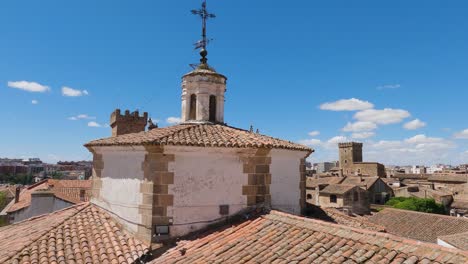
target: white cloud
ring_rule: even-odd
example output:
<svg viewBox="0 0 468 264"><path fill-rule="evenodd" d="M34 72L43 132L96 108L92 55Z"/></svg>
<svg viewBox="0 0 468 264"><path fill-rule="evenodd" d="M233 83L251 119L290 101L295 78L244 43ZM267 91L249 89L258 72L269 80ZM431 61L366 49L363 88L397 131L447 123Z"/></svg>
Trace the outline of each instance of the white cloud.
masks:
<svg viewBox="0 0 468 264"><path fill-rule="evenodd" d="M445 140L441 138L427 137L427 136L423 134L420 134L413 137L406 139L405 140L406 143L413 144L420 144L435 143L442 142Z"/></svg>
<svg viewBox="0 0 468 264"><path fill-rule="evenodd" d="M354 118L360 121L372 122L378 124L384 124L382 125L398 123L405 119L405 118L410 117L410 113L407 110L386 108L382 110L370 109L358 112L354 116Z"/></svg>
<svg viewBox="0 0 468 264"><path fill-rule="evenodd" d="M181 123L181 118L177 117L168 117L166 120L167 123L172 124L177 124Z"/></svg>
<svg viewBox="0 0 468 264"><path fill-rule="evenodd" d="M354 133L350 136L353 138L356 139L365 139L375 136L375 133L373 132L361 132L359 133Z"/></svg>
<svg viewBox="0 0 468 264"><path fill-rule="evenodd" d="M378 127L377 126L375 123L366 121L357 121L359 122L352 123L348 122L347 124L342 130L346 132L351 132L370 131L374 130Z"/></svg>
<svg viewBox="0 0 468 264"><path fill-rule="evenodd" d="M88 127L100 127L103 126L98 123L94 121L90 121L89 123L88 121Z"/></svg>
<svg viewBox="0 0 468 264"><path fill-rule="evenodd" d="M367 101L363 101L355 98L350 98L352 99L344 99L333 102L328 102L321 105L320 104L320 109L324 110L337 111L353 111L370 109L374 107L375 106L371 103Z"/></svg>
<svg viewBox="0 0 468 264"><path fill-rule="evenodd" d="M307 134L312 137L317 136L321 133L318 131L312 131Z"/></svg>
<svg viewBox="0 0 468 264"><path fill-rule="evenodd" d="M87 95L89 94L87 90L81 90L75 89L68 87L64 86L63 88L62 86L62 94L63 96L72 97L77 97Z"/></svg>
<svg viewBox="0 0 468 264"><path fill-rule="evenodd" d="M86 114L78 114L80 115L70 117L67 119L71 120L76 121L76 120L85 119L85 120L96 119L96 117L90 116L89 116Z"/></svg>
<svg viewBox="0 0 468 264"><path fill-rule="evenodd" d="M454 137L458 139L468 139L468 129L466 129L460 132L456 133L455 133Z"/></svg>
<svg viewBox="0 0 468 264"><path fill-rule="evenodd" d="M346 142L348 141L348 138L344 136L337 136L330 138L327 142L327 143L332 144L336 144Z"/></svg>
<svg viewBox="0 0 468 264"><path fill-rule="evenodd" d="M30 102L34 105L38 104L40 102L37 100L33 100Z"/></svg>
<svg viewBox="0 0 468 264"><path fill-rule="evenodd" d="M426 123L418 119L416 119L409 122L405 123L403 127L408 130L416 130L418 129L426 126Z"/></svg>
<svg viewBox="0 0 468 264"><path fill-rule="evenodd" d="M391 89L397 89L401 87L401 85L399 84L388 84L386 85L382 85L377 87L378 90Z"/></svg>
<svg viewBox="0 0 468 264"><path fill-rule="evenodd" d="M398 148L402 146L402 142L400 141L389 141L383 140L381 141L380 141L371 145L372 148L377 149L389 149Z"/></svg>
<svg viewBox="0 0 468 264"><path fill-rule="evenodd" d="M19 89L30 92L45 92L50 91L50 87L34 82L22 81L10 81L6 84L8 84L8 87L12 88Z"/></svg>
<svg viewBox="0 0 468 264"><path fill-rule="evenodd" d="M297 142L300 144L310 146L320 146L322 144L321 140L317 139L304 139L306 140L301 140Z"/></svg>

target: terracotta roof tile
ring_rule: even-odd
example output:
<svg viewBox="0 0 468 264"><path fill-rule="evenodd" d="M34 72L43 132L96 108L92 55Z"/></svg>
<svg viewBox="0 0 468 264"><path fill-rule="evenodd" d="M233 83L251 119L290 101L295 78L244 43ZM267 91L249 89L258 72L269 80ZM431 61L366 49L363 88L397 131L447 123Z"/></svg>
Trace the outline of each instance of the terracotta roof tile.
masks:
<svg viewBox="0 0 468 264"><path fill-rule="evenodd" d="M297 150L312 151L312 149L302 145L287 141L271 137L224 125L216 124L182 124L163 128L158 128L143 132L122 135L120 136L101 139L92 141L86 144L87 147L96 146L129 145L183 145L188 146L213 147L248 148L248 147L261 148L276 148Z"/></svg>
<svg viewBox="0 0 468 264"><path fill-rule="evenodd" d="M443 215L425 213L389 208L387 208L368 218L372 222L384 226L387 232L400 236L427 242L436 243L439 236L443 236L468 232L468 219Z"/></svg>
<svg viewBox="0 0 468 264"><path fill-rule="evenodd" d="M255 219L248 220L241 224L196 237L191 240L179 241L177 245L150 263L379 263L415 263L422 262L426 259L431 262L464 263L468 263L468 252L444 248L440 246L401 238L392 235L352 228L311 219L304 218L274 211Z"/></svg>
<svg viewBox="0 0 468 264"><path fill-rule="evenodd" d="M459 249L466 250L468 251L468 232L464 232L466 233L462 233L451 235L437 237L441 240Z"/></svg>
<svg viewBox="0 0 468 264"><path fill-rule="evenodd" d="M335 208L329 208L323 207L325 208L313 206L313 213L310 217L321 220L335 223L351 227L381 232L385 232L385 227L381 226L369 221L366 217L361 216L357 215L353 215L351 216L344 213Z"/></svg>
<svg viewBox="0 0 468 264"><path fill-rule="evenodd" d="M87 203L74 206L49 214L29 219L0 229L0 237L9 239L9 243L0 243L0 263L122 263L132 263L149 252L149 247L120 229L107 213L95 206Z"/></svg>
<svg viewBox="0 0 468 264"><path fill-rule="evenodd" d="M462 209L468 209L468 200L456 200L458 199L454 200L452 204L451 203L451 208Z"/></svg>
<svg viewBox="0 0 468 264"><path fill-rule="evenodd" d="M322 190L321 189L320 194L344 194L349 191L356 187L356 185L335 184L334 184L331 184L327 186Z"/></svg>

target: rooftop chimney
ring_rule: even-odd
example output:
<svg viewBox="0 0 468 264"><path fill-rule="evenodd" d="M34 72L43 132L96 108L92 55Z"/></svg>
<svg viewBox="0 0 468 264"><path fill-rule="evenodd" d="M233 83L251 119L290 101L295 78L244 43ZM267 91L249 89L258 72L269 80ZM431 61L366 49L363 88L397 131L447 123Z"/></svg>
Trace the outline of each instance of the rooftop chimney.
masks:
<svg viewBox="0 0 468 264"><path fill-rule="evenodd" d="M15 203L18 203L19 202L19 198L21 189L20 186L16 186L15 193Z"/></svg>
<svg viewBox="0 0 468 264"><path fill-rule="evenodd" d="M81 189L80 192L80 201L83 202L85 201L86 195L85 197L86 193L85 195L85 190Z"/></svg>
<svg viewBox="0 0 468 264"><path fill-rule="evenodd" d="M121 109L116 109L111 115L110 121L110 125L112 129L112 135L113 137L132 133L136 133L145 131L145 128L147 124L148 117L148 113L146 112L143 113L143 116L140 116L138 110L132 113L128 110L125 111L124 115L121 115Z"/></svg>

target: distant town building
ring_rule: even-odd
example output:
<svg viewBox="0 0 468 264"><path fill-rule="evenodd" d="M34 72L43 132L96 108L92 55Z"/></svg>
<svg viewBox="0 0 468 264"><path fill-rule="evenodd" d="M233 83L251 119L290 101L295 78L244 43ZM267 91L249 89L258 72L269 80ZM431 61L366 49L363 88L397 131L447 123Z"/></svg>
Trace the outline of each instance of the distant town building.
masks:
<svg viewBox="0 0 468 264"><path fill-rule="evenodd" d="M339 164L343 174L346 175L354 175L373 176L386 177L385 165L375 162L363 162L363 150L362 152L363 143L349 142L347 143L339 143Z"/></svg>
<svg viewBox="0 0 468 264"><path fill-rule="evenodd" d="M425 166L415 165L414 165L411 170L411 173L416 174L425 174L426 172L426 168Z"/></svg>
<svg viewBox="0 0 468 264"><path fill-rule="evenodd" d="M317 168L317 170L316 168L317 173L324 173L329 172L332 168L336 167L336 162L321 162L316 164Z"/></svg>

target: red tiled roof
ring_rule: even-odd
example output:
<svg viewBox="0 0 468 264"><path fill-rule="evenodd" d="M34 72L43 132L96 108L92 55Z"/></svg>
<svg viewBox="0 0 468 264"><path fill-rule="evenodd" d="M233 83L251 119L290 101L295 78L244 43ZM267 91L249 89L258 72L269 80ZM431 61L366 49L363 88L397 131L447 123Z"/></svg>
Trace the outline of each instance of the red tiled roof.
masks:
<svg viewBox="0 0 468 264"><path fill-rule="evenodd" d="M439 239L459 249L465 250L468 251L468 232L463 233L451 235L438 237L440 238Z"/></svg>
<svg viewBox="0 0 468 264"><path fill-rule="evenodd" d="M89 180L60 180L48 179L30 186L24 189L20 194L18 203L11 202L7 207L8 207L6 212L9 213L17 211L27 207L31 204L31 194L38 190L45 190L50 189L54 194L58 198L63 200L74 204L84 202L80 200L80 190L85 190L85 197L84 201L88 201L90 195L92 182Z"/></svg>
<svg viewBox="0 0 468 264"><path fill-rule="evenodd" d="M74 206L49 214L33 218L1 228L0 233L2 240L0 244L0 263L132 263L149 252L149 247L121 230L108 214L95 206L86 203Z"/></svg>
<svg viewBox="0 0 468 264"><path fill-rule="evenodd" d="M366 189L370 188L371 186L375 184L376 181L380 179L379 177L364 177L356 176L347 176L342 182L342 184L355 185L360 186Z"/></svg>
<svg viewBox="0 0 468 264"><path fill-rule="evenodd" d="M368 218L372 222L384 226L387 232L400 236L427 242L436 243L439 236L443 236L468 232L468 219L443 215L425 213L412 211L389 208L387 208Z"/></svg>
<svg viewBox="0 0 468 264"><path fill-rule="evenodd" d="M451 208L462 209L468 209L468 200L459 200L455 199L451 205Z"/></svg>
<svg viewBox="0 0 468 264"><path fill-rule="evenodd" d="M388 234L353 228L300 217L275 211L268 214L232 227L200 236L193 239L180 241L176 246L165 253L150 263L316 263L430 263L434 262L445 263L468 263L468 252L452 249L444 248L440 246L401 238Z"/></svg>
<svg viewBox="0 0 468 264"><path fill-rule="evenodd" d="M338 224L344 225L346 226L381 232L385 232L385 227L376 224L371 222L365 217L357 215L349 216L335 208L329 208L323 207L325 208L321 208L332 220Z"/></svg>
<svg viewBox="0 0 468 264"><path fill-rule="evenodd" d="M248 148L276 148L298 150L309 151L313 151L312 149L302 145L287 141L271 137L224 125L216 124L182 124L163 128L158 128L143 132L127 134L115 137L111 137L92 141L86 144L87 147L96 146L129 145L183 145L188 146L211 147Z"/></svg>
<svg viewBox="0 0 468 264"><path fill-rule="evenodd" d="M336 184L331 184L327 186L322 190L321 189L320 194L344 194L356 187L356 185L352 185Z"/></svg>
<svg viewBox="0 0 468 264"><path fill-rule="evenodd" d="M342 177L321 177L317 178L311 177L307 177L306 182L306 187L311 188L315 188L319 186L320 185L334 184L338 184L342 182L345 179Z"/></svg>

